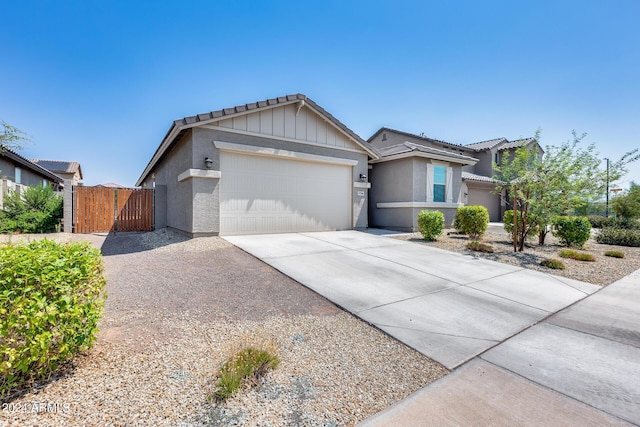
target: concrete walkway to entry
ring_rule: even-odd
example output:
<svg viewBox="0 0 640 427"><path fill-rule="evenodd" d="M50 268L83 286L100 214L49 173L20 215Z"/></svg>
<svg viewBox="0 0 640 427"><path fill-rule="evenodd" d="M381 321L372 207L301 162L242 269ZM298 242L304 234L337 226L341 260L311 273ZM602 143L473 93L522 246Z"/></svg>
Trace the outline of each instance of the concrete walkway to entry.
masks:
<svg viewBox="0 0 640 427"><path fill-rule="evenodd" d="M640 277L630 277L585 298L601 288L586 283L362 232L329 232L226 237L229 241L394 337L455 371L365 422L369 426L458 424L463 425L610 425L640 422L640 310L637 305L640 294Z"/></svg>

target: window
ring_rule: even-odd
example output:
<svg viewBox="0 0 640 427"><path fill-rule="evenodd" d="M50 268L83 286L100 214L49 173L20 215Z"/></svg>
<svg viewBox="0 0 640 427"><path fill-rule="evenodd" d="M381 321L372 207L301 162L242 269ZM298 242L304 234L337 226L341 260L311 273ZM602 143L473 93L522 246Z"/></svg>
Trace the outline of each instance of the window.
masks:
<svg viewBox="0 0 640 427"><path fill-rule="evenodd" d="M453 203L453 171L452 167L442 164L427 163L426 168L426 199L427 203Z"/></svg>
<svg viewBox="0 0 640 427"><path fill-rule="evenodd" d="M447 169L445 166L435 165L434 166L433 195L433 202L445 202L446 186L446 179Z"/></svg>
<svg viewBox="0 0 640 427"><path fill-rule="evenodd" d="M17 167L15 169L15 183L17 184L21 184L21 169Z"/></svg>
<svg viewBox="0 0 640 427"><path fill-rule="evenodd" d="M48 181L44 179L42 181L42 187L45 188L48 186Z"/></svg>
<svg viewBox="0 0 640 427"><path fill-rule="evenodd" d="M500 165L499 158L499 154L497 151L494 156L494 163L499 166Z"/></svg>

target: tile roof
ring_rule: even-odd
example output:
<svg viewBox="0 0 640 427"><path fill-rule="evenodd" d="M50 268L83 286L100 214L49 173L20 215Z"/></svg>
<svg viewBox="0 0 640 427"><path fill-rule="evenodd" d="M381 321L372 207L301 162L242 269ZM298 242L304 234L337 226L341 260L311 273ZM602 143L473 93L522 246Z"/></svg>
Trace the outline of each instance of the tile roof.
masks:
<svg viewBox="0 0 640 427"><path fill-rule="evenodd" d="M379 134L386 131L391 132L410 137L422 140L433 143L443 144L458 148L467 148L466 146L445 141L431 138L423 135L419 135L390 128L386 127L382 127L371 136L367 141L368 143L375 138Z"/></svg>
<svg viewBox="0 0 640 427"><path fill-rule="evenodd" d="M504 150L523 147L533 142L537 142L535 138L522 138L524 139L520 139L508 142L500 148L500 150Z"/></svg>
<svg viewBox="0 0 640 427"><path fill-rule="evenodd" d="M81 179L82 177L82 173L80 163L73 161L46 160L37 159L28 159L32 162L35 163L44 168L52 172L57 173L74 173L79 172Z"/></svg>
<svg viewBox="0 0 640 427"><path fill-rule="evenodd" d="M485 182L492 183L496 182L492 177L482 176L484 175L479 175L468 172L463 171L462 174L462 180L471 181Z"/></svg>
<svg viewBox="0 0 640 427"><path fill-rule="evenodd" d="M466 145L467 148L479 151L487 149L491 149L502 143L506 143L509 141L503 137L502 138L498 138L490 140L473 143Z"/></svg>
<svg viewBox="0 0 640 427"><path fill-rule="evenodd" d="M404 143L384 148L378 148L378 151L383 158L405 153L418 152L456 159L474 163L478 161L478 159L457 153L425 146L409 142L404 142Z"/></svg>
<svg viewBox="0 0 640 427"><path fill-rule="evenodd" d="M205 124L212 121L224 119L225 117L254 111L275 106L280 104L291 103L297 101L302 101L308 105L356 141L363 149L368 151L375 156L376 152L372 148L366 141L332 115L317 104L305 95L300 93L279 97L212 111L175 120L155 152L136 184L138 187L145 180L148 174L152 171L171 145L179 140L189 127L194 127L201 123ZM166 141L175 129L181 130L170 141Z"/></svg>
<svg viewBox="0 0 640 427"><path fill-rule="evenodd" d="M0 147L0 155L10 159L14 162L22 166L30 169L36 173L46 177L52 181L58 183L63 183L63 179L49 170L35 163L13 151L7 148Z"/></svg>

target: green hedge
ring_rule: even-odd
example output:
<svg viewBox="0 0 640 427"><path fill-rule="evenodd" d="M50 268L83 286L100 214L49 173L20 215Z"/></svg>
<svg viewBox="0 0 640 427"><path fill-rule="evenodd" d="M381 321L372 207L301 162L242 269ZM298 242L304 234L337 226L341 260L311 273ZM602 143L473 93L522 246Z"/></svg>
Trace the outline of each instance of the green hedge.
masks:
<svg viewBox="0 0 640 427"><path fill-rule="evenodd" d="M591 225L586 217L574 216L561 216L553 218L552 222L552 234L557 237L562 245L567 246L577 246L582 247L586 243L590 236L591 229Z"/></svg>
<svg viewBox="0 0 640 427"><path fill-rule="evenodd" d="M613 245L636 247L640 247L640 230L634 229L625 229L611 227L602 229L596 237L597 243Z"/></svg>
<svg viewBox="0 0 640 427"><path fill-rule="evenodd" d="M486 232L489 222L489 214L487 209L483 206L464 206L457 209L454 222L454 228L463 233L469 235L470 239L477 240Z"/></svg>
<svg viewBox="0 0 640 427"><path fill-rule="evenodd" d="M590 222L592 227L597 229L601 229L607 227L612 226L614 222L614 219L610 217L601 216L597 215L592 215L588 217L589 222Z"/></svg>
<svg viewBox="0 0 640 427"><path fill-rule="evenodd" d="M96 337L98 322L102 316L106 297L102 258L100 252L88 243L71 243L62 245L46 239L25 244L0 246L0 396L6 396L17 387L24 387L37 380L45 380L63 363L69 360L77 353L91 348Z"/></svg>
<svg viewBox="0 0 640 427"><path fill-rule="evenodd" d="M442 232L444 228L444 214L439 211L432 211L422 210L418 216L418 225L419 231L423 236L425 240L435 241Z"/></svg>

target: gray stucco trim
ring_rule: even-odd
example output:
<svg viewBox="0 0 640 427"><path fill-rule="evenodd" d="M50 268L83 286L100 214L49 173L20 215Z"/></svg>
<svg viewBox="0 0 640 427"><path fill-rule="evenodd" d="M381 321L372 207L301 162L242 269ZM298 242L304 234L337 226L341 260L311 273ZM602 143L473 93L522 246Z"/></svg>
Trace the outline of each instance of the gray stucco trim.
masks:
<svg viewBox="0 0 640 427"><path fill-rule="evenodd" d="M455 209L465 205L462 203L453 203L431 202L380 202L375 204L377 208L421 208L444 209Z"/></svg>
<svg viewBox="0 0 640 427"><path fill-rule="evenodd" d="M181 182L191 178L219 179L221 178L221 171L212 170L192 169L192 168L185 171L178 175L178 181Z"/></svg>
<svg viewBox="0 0 640 427"><path fill-rule="evenodd" d="M468 158L469 160L456 156L450 156L438 154L430 153L426 153L414 151L409 151L409 152L397 154L372 160L368 163L374 164L411 157L418 157L446 161L463 165L474 165L477 163L477 159Z"/></svg>
<svg viewBox="0 0 640 427"><path fill-rule="evenodd" d="M279 158L291 160L308 161L349 166L355 166L359 163L357 160L334 157L312 154L305 153L297 151L286 150L248 145L225 142L214 140L213 142L215 147L222 151L236 152L237 153Z"/></svg>
<svg viewBox="0 0 640 427"><path fill-rule="evenodd" d="M353 187L355 188L366 189L370 189L371 187L371 183L367 182L354 182Z"/></svg>

